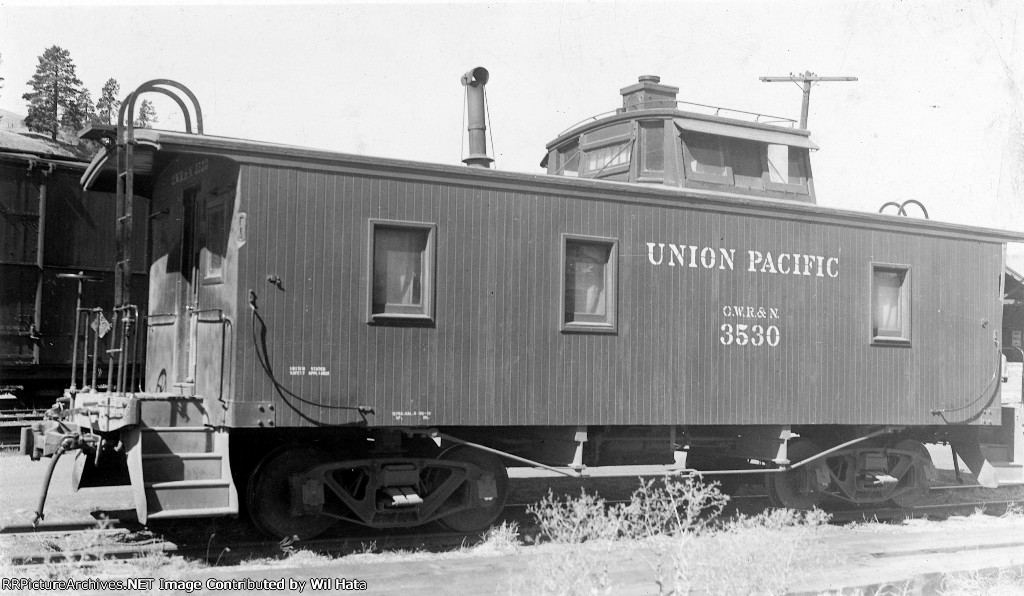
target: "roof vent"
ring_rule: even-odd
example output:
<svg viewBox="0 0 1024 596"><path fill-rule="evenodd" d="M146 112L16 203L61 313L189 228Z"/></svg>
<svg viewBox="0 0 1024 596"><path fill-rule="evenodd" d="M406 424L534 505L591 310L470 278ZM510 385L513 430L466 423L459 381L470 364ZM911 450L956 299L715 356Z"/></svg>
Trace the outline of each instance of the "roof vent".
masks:
<svg viewBox="0 0 1024 596"><path fill-rule="evenodd" d="M638 83L623 88L619 91L623 97L623 110L632 110L658 108L671 108L676 106L676 98L679 88L660 84L661 78L655 75L643 75L638 78Z"/></svg>
<svg viewBox="0 0 1024 596"><path fill-rule="evenodd" d="M494 160L487 155L485 118L486 112L486 95L485 86L489 79L489 71L482 67L477 67L464 74L461 79L462 84L466 89L468 120L468 132L470 155L462 161L468 166L488 169Z"/></svg>

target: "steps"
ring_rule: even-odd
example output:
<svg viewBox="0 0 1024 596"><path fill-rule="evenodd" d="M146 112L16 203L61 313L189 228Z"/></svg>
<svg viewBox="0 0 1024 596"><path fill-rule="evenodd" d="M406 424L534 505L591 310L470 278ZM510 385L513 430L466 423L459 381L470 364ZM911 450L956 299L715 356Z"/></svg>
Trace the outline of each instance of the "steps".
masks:
<svg viewBox="0 0 1024 596"><path fill-rule="evenodd" d="M143 524L149 520L238 515L238 499L231 475L228 453L228 433L204 426L183 426L143 427L130 430L127 441L129 469L138 519Z"/></svg>
<svg viewBox="0 0 1024 596"><path fill-rule="evenodd" d="M1024 464L1017 463L991 462L996 473L1000 486L1024 485Z"/></svg>

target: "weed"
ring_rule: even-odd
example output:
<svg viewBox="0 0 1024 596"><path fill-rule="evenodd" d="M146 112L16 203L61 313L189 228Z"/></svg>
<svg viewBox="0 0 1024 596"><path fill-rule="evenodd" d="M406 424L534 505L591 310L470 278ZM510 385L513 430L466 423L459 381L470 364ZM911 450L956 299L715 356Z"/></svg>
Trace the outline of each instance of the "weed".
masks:
<svg viewBox="0 0 1024 596"><path fill-rule="evenodd" d="M500 526L492 526L481 536L482 542L476 546L474 550L478 552L489 552L506 553L518 551L521 544L519 536L519 528L518 523L514 522L503 521Z"/></svg>
<svg viewBox="0 0 1024 596"><path fill-rule="evenodd" d="M598 496L592 495L582 489L578 498L555 499L551 491L538 503L527 507L527 512L536 519L539 529L539 537L556 543L569 544L578 544L589 541L617 538L620 530L620 520L608 508L604 499Z"/></svg>
<svg viewBox="0 0 1024 596"><path fill-rule="evenodd" d="M378 551L377 546L376 540L368 542L360 542L360 548L353 554L364 554L364 555L376 553Z"/></svg>
<svg viewBox="0 0 1024 596"><path fill-rule="evenodd" d="M718 482L706 484L696 477L665 476L659 484L652 480L642 480L628 503L608 506L604 499L581 490L580 497L556 500L550 491L540 502L527 508L527 512L537 520L540 537L554 543L575 544L596 540L641 539L664 535L672 536L704 530L719 515L729 498L720 492Z"/></svg>
<svg viewBox="0 0 1024 596"><path fill-rule="evenodd" d="M641 486L635 490L629 503L618 507L617 514L622 521L621 526L625 538L642 539L660 535L677 536L684 533L699 532L716 519L730 498L721 493L717 482L706 484L694 476L681 477L665 477L662 483L656 487L654 480L641 481Z"/></svg>
<svg viewBox="0 0 1024 596"><path fill-rule="evenodd" d="M1024 518L1024 506L1023 508L1019 502L1012 501L1007 504L1006 509L1002 517L1012 519L1019 519Z"/></svg>
<svg viewBox="0 0 1024 596"><path fill-rule="evenodd" d="M668 546L661 554L671 560L674 573L673 593L684 594L696 588L711 593L748 594L783 594L798 571L818 567L825 556L815 546L815 533L829 521L829 515L819 510L804 512L789 510L773 510L749 517L737 517L694 539Z"/></svg>
<svg viewBox="0 0 1024 596"><path fill-rule="evenodd" d="M950 574L943 577L940 593L944 596L1009 596L1024 593L1024 567L1018 567L986 572L974 572L958 574Z"/></svg>
<svg viewBox="0 0 1024 596"><path fill-rule="evenodd" d="M609 565L628 554L648 563L659 594L681 595L689 592L783 594L797 572L814 568L825 557L815 545L815 534L831 517L822 511L771 510L752 517L739 517L725 521L718 519L729 498L721 493L717 483L704 484L698 477L665 477L662 482L642 481L628 503L610 506L601 498L582 491L579 497L557 500L550 494L527 511L537 520L542 540L574 546L543 558L527 577L535 578L533 585L519 587L544 594L589 594L612 593ZM635 541L629 548L624 548L624 541Z"/></svg>

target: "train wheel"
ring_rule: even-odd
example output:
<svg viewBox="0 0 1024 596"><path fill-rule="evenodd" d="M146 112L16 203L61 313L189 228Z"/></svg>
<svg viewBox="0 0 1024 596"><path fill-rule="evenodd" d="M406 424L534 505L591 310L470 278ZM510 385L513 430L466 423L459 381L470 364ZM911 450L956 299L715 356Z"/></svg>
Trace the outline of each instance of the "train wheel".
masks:
<svg viewBox="0 0 1024 596"><path fill-rule="evenodd" d="M889 500L898 507L911 507L917 504L922 498L928 494L930 483L927 476L926 468L931 462L930 454L925 446L919 441L912 439L905 439L895 446L896 450L915 453L919 456L911 463L898 466L894 475L898 478L897 494Z"/></svg>
<svg viewBox="0 0 1024 596"><path fill-rule="evenodd" d="M792 471L766 474L766 487L770 501L774 506L800 510L810 510L819 504L823 495L821 483L817 473L821 466L812 465L803 466ZM805 440L799 440L790 444L788 451L788 456L791 462L797 463L822 451L812 442Z"/></svg>
<svg viewBox="0 0 1024 596"><path fill-rule="evenodd" d="M506 468L501 460L496 456L484 451L470 447L458 446L442 454L441 459L469 463L477 466L493 477L496 495L485 506L459 511L439 520L441 524L454 531L463 532L472 532L488 528L502 513L507 499L509 482ZM470 479L461 490L477 490L477 483Z"/></svg>
<svg viewBox="0 0 1024 596"><path fill-rule="evenodd" d="M287 445L272 451L257 464L248 482L246 503L248 512L255 525L264 532L277 538L296 537L301 540L314 537L324 532L336 521L327 515L306 515L294 516L290 514L291 491L289 477L294 473L309 469L314 466L329 461L327 454L310 446L298 445Z"/></svg>

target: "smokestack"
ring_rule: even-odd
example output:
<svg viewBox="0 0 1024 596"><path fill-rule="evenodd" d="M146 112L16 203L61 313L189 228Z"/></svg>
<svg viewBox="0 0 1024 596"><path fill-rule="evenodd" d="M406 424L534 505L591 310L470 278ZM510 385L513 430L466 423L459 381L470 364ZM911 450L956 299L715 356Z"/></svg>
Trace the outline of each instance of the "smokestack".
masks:
<svg viewBox="0 0 1024 596"><path fill-rule="evenodd" d="M461 79L462 85L466 87L467 99L469 147L470 155L462 160L465 164L471 167L489 168L493 159L487 156L486 136L484 88L489 78L489 72L484 67L477 67L464 74Z"/></svg>
<svg viewBox="0 0 1024 596"><path fill-rule="evenodd" d="M623 88L619 91L623 97L623 111L657 108L674 108L676 104L676 96L680 88L661 84L660 77L653 75L643 75L638 78L638 83Z"/></svg>

